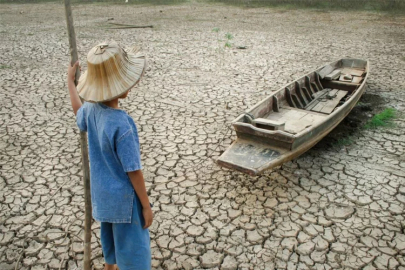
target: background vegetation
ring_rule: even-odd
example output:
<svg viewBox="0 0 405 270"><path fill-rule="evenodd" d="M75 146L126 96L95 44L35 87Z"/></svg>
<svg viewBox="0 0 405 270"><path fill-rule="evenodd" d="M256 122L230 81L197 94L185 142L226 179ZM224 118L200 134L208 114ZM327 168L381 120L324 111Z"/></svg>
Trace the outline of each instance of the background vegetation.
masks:
<svg viewBox="0 0 405 270"><path fill-rule="evenodd" d="M160 5L169 4L179 4L194 1L203 2L220 3L248 7L273 7L296 8L336 9L353 10L371 10L378 11L401 12L405 12L405 0L128 0L128 3L133 4L155 4ZM49 2L63 2L63 0L0 0L0 3L31 3L48 1ZM120 3L125 4L125 0L72 0L72 2L79 3L93 3L97 2L116 3Z"/></svg>
<svg viewBox="0 0 405 270"><path fill-rule="evenodd" d="M285 7L296 8L309 8L332 9L344 9L348 10L355 9L371 10L384 11L394 11L405 10L405 0L207 0L213 2L220 2L228 4L237 5L241 5L249 7L281 6Z"/></svg>

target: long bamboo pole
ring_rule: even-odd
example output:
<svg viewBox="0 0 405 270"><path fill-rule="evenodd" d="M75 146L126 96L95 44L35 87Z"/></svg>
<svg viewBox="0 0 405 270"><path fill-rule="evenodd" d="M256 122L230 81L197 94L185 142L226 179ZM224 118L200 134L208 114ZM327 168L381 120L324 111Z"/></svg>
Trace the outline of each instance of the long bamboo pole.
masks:
<svg viewBox="0 0 405 270"><path fill-rule="evenodd" d="M87 137L86 132L80 131L80 140L82 160L83 180L84 190L85 212L84 244L84 259L83 266L84 270L91 270L91 237L92 209L91 205L90 184L90 179L89 162L87 141ZM71 59L71 64L75 63L78 59L78 54L77 50L76 39L73 22L70 0L65 0L65 9L67 26L69 39L69 43ZM78 68L75 75L75 85L77 85L78 80L80 76L80 69Z"/></svg>

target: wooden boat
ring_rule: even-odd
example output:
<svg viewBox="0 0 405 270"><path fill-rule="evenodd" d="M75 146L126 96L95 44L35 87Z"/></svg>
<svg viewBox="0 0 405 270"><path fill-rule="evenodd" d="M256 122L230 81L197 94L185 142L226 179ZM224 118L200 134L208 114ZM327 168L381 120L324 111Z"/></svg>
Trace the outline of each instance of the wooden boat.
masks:
<svg viewBox="0 0 405 270"><path fill-rule="evenodd" d="M358 101L365 90L365 86L369 71L369 62L361 59L341 59L313 71L273 93L233 121L232 123L237 135L237 140L216 160L219 165L251 175L257 175L267 169L271 169L299 156L316 144L343 120L349 113Z"/></svg>

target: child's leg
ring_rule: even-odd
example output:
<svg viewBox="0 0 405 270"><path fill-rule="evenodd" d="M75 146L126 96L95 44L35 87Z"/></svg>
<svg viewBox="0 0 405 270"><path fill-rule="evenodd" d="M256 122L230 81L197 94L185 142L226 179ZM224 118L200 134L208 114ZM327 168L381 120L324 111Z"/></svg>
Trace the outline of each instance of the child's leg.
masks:
<svg viewBox="0 0 405 270"><path fill-rule="evenodd" d="M117 266L122 270L147 270L151 269L151 261L150 238L148 229L143 229L144 222L142 214L142 208L139 199L135 196L132 214L132 223L113 223L113 229Z"/></svg>
<svg viewBox="0 0 405 270"><path fill-rule="evenodd" d="M105 270L115 270L114 266L116 263L115 248L114 243L113 230L112 226L113 224L105 222L101 222L100 235L103 253L106 264Z"/></svg>
<svg viewBox="0 0 405 270"><path fill-rule="evenodd" d="M113 265L107 264L106 262L104 270L118 270L117 266L115 264Z"/></svg>

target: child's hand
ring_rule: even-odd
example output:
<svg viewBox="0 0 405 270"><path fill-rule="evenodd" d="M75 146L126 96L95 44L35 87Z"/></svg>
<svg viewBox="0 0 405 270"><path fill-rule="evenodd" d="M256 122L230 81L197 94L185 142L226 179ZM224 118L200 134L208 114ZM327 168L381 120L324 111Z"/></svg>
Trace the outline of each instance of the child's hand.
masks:
<svg viewBox="0 0 405 270"><path fill-rule="evenodd" d="M153 219L153 213L151 207L146 207L148 208L143 208L142 213L143 211L143 215L145 222L145 226L143 228L145 229L152 225Z"/></svg>
<svg viewBox="0 0 405 270"><path fill-rule="evenodd" d="M79 66L79 61L76 61L72 67L70 63L68 65L68 81L70 80L74 81L75 79L75 77L76 71Z"/></svg>

